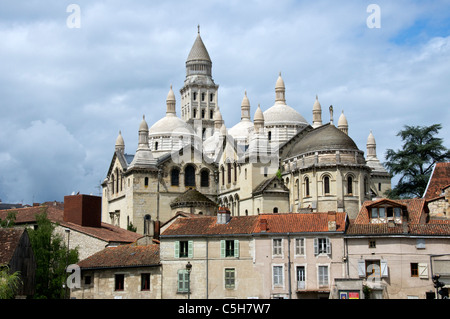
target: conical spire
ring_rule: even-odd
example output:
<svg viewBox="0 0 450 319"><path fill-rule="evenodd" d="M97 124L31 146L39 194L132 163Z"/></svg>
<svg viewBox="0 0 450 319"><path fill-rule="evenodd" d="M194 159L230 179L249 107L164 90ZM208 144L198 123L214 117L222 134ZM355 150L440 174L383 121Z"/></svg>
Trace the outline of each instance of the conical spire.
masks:
<svg viewBox="0 0 450 319"><path fill-rule="evenodd" d="M241 120L246 119L250 120L250 104L249 100L247 96L247 92L246 90L241 104Z"/></svg>
<svg viewBox="0 0 450 319"><path fill-rule="evenodd" d="M281 76L281 72L280 72L276 83L275 90L276 96L275 103L280 103L285 104L286 101L285 96L285 86L284 81Z"/></svg>
<svg viewBox="0 0 450 319"><path fill-rule="evenodd" d="M312 127L315 128L321 126L322 126L322 111L320 102L318 101L318 97L316 94L316 99L313 105L313 112L312 110L313 116L313 120Z"/></svg>
<svg viewBox="0 0 450 319"><path fill-rule="evenodd" d="M258 103L258 107L255 113L254 118L254 127L256 132L257 132L264 127L264 116L259 104Z"/></svg>
<svg viewBox="0 0 450 319"><path fill-rule="evenodd" d="M371 130L370 133L368 137L366 146L367 148L367 155L368 159L370 157L376 158L377 157L376 152L376 142L373 134Z"/></svg>
<svg viewBox="0 0 450 319"><path fill-rule="evenodd" d="M138 148L134 157L130 165L130 169L136 167L145 168L155 166L156 162L151 151L149 147L148 140L148 126L145 120L145 116L144 114L139 129L139 137Z"/></svg>
<svg viewBox="0 0 450 319"><path fill-rule="evenodd" d="M204 44L200 35L200 28L198 25L198 33L195 41L188 56L187 61L187 62L197 60L204 60L210 62L211 62L211 60L205 45Z"/></svg>
<svg viewBox="0 0 450 319"><path fill-rule="evenodd" d="M176 115L176 101L174 93L172 89L172 85L171 84L170 88L166 101L166 108L167 106L166 115L167 115L171 114Z"/></svg>
<svg viewBox="0 0 450 319"><path fill-rule="evenodd" d="M116 140L115 146L115 150L120 152L123 153L124 153L125 145L124 140L121 134L121 131L119 131L119 134Z"/></svg>

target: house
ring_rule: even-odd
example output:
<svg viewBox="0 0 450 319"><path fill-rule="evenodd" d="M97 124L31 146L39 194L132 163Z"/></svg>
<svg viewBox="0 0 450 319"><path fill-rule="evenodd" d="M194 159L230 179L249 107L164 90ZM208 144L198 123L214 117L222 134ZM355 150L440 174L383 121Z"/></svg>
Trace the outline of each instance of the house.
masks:
<svg viewBox="0 0 450 319"><path fill-rule="evenodd" d="M450 220L450 206L449 202L450 196L450 162L446 162L444 163L436 163L434 167L431 176L424 194L423 198L427 200L427 204L430 212L430 218L435 219L446 219Z"/></svg>
<svg viewBox="0 0 450 319"><path fill-rule="evenodd" d="M143 236L136 233L101 221L101 197L79 194L79 195L64 196L64 207L55 203L49 203L45 205L36 205L32 207L4 210L0 211L0 219L5 220L9 212L16 212L15 228L36 227L36 214L46 213L49 220L55 224L55 232L61 235L70 248L78 247L80 261L108 246L114 246L133 243Z"/></svg>
<svg viewBox="0 0 450 319"><path fill-rule="evenodd" d="M21 283L19 290L17 293L16 298L24 298L34 296L36 263L34 254L31 245L27 230L25 229L4 228L0 228L0 267L8 266L10 273L19 272Z"/></svg>
<svg viewBox="0 0 450 319"><path fill-rule="evenodd" d="M71 298L80 299L161 299L162 283L161 268L159 254L159 244L139 245L135 243L113 247L108 247L79 262L78 265L81 271L81 287L71 289Z"/></svg>
<svg viewBox="0 0 450 319"><path fill-rule="evenodd" d="M422 298L435 298L435 290L432 278L439 273L443 282L449 287L450 281L450 224L448 220L434 220L430 218L425 199L415 199L400 200L381 199L374 201L366 201L355 220L351 222L344 237L344 244L346 264L344 277L335 279L335 286L333 287L332 298L350 298L350 296L390 299Z"/></svg>
<svg viewBox="0 0 450 319"><path fill-rule="evenodd" d="M206 216L193 218L181 215L161 228L161 262L163 269L163 298L311 298L328 297L333 277L342 276L343 236L347 223L346 213L289 213L265 214L246 216L232 216L228 209L220 208L216 217Z"/></svg>

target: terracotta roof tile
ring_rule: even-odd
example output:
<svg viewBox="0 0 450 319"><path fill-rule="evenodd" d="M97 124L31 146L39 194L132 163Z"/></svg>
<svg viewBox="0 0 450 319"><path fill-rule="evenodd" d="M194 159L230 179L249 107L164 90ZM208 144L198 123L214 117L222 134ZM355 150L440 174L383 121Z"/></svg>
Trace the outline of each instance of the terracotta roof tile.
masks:
<svg viewBox="0 0 450 319"><path fill-rule="evenodd" d="M171 225L161 234L162 236L199 235L246 235L250 234L261 233L260 223L264 220L267 224L267 233L287 233L316 232L328 232L328 213L279 213L277 214L265 214L250 216L233 216L227 224L217 224L217 217L189 218L180 218ZM335 213L336 231L344 231L346 226L346 213Z"/></svg>
<svg viewBox="0 0 450 319"><path fill-rule="evenodd" d="M129 245L123 245L115 247L106 248L79 262L78 264L82 269L103 268L117 268L128 267L149 266L160 265L160 249L158 244L156 244L141 246L131 244Z"/></svg>
<svg viewBox="0 0 450 319"><path fill-rule="evenodd" d="M436 163L433 172L431 176L426 190L424 196L425 199L430 199L435 198L440 196L443 188L444 188L450 184L450 162L445 162L441 163Z"/></svg>
<svg viewBox="0 0 450 319"><path fill-rule="evenodd" d="M24 229L6 228L0 228L0 265L5 264L9 264L19 243L20 239L23 234L25 230Z"/></svg>

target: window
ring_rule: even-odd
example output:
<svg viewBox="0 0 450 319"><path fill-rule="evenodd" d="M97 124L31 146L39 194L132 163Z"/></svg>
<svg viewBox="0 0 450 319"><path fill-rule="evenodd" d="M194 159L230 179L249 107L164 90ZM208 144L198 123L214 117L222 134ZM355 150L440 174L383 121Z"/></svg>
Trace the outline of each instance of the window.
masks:
<svg viewBox="0 0 450 319"><path fill-rule="evenodd" d="M197 97L197 92L193 92L193 100L195 101ZM195 116L194 115L194 117L195 117Z"/></svg>
<svg viewBox="0 0 450 319"><path fill-rule="evenodd" d="M193 110L193 117L196 118L197 111L195 107Z"/></svg>
<svg viewBox="0 0 450 319"><path fill-rule="evenodd" d="M213 110L210 110L210 119L213 119Z"/></svg>
<svg viewBox="0 0 450 319"><path fill-rule="evenodd" d="M171 172L171 186L179 186L179 174L180 172L178 168L173 168Z"/></svg>
<svg viewBox="0 0 450 319"><path fill-rule="evenodd" d="M180 269L179 271L178 269L178 283L177 285L179 294L180 293L185 293L189 292L189 275L188 271L184 269Z"/></svg>
<svg viewBox="0 0 450 319"><path fill-rule="evenodd" d="M235 269L233 268L225 268L225 288L230 289L234 289L235 287Z"/></svg>
<svg viewBox="0 0 450 319"><path fill-rule="evenodd" d="M234 175L234 182L238 181L237 180L237 166L236 162L233 163Z"/></svg>
<svg viewBox="0 0 450 319"><path fill-rule="evenodd" d="M176 240L174 249L175 251L175 258L192 258L193 256L193 241L177 241Z"/></svg>
<svg viewBox="0 0 450 319"><path fill-rule="evenodd" d="M305 289L306 287L306 275L305 266L297 266L297 289Z"/></svg>
<svg viewBox="0 0 450 319"><path fill-rule="evenodd" d="M144 182L145 187L148 187L149 183L149 178L147 177L145 177Z"/></svg>
<svg viewBox="0 0 450 319"><path fill-rule="evenodd" d="M214 94L212 93L210 93L210 102L213 102L214 96ZM211 117L212 119L212 116Z"/></svg>
<svg viewBox="0 0 450 319"><path fill-rule="evenodd" d="M325 195L330 193L330 178L327 176L325 176L323 180L324 186L323 185L324 189L324 193Z"/></svg>
<svg viewBox="0 0 450 319"><path fill-rule="evenodd" d="M273 239L272 242L272 248L273 256L281 256L282 254L282 239L278 239L280 238L276 239Z"/></svg>
<svg viewBox="0 0 450 319"><path fill-rule="evenodd" d="M419 277L418 263L411 263L410 265L411 277Z"/></svg>
<svg viewBox="0 0 450 319"><path fill-rule="evenodd" d="M268 141L271 141L271 131L269 131L268 134Z"/></svg>
<svg viewBox="0 0 450 319"><path fill-rule="evenodd" d="M353 193L353 179L350 175L347 179L347 193L348 195L352 195Z"/></svg>
<svg viewBox="0 0 450 319"><path fill-rule="evenodd" d="M225 185L225 171L223 166L221 166L222 181L222 185Z"/></svg>
<svg viewBox="0 0 450 319"><path fill-rule="evenodd" d="M205 117L205 111L203 108L201 111L201 118L204 119Z"/></svg>
<svg viewBox="0 0 450 319"><path fill-rule="evenodd" d="M115 291L123 291L124 289L124 274L116 274L115 277Z"/></svg>
<svg viewBox="0 0 450 319"><path fill-rule="evenodd" d="M425 239L421 238L423 239L420 238L416 240L416 248L419 249L424 249L426 248L425 243Z"/></svg>
<svg viewBox="0 0 450 319"><path fill-rule="evenodd" d="M150 233L151 227L150 229L151 223L151 216L148 214L147 213L144 217L144 235L149 235Z"/></svg>
<svg viewBox="0 0 450 319"><path fill-rule="evenodd" d="M283 266L273 266L273 285L276 286L282 286L283 284L284 279L283 278Z"/></svg>
<svg viewBox="0 0 450 319"><path fill-rule="evenodd" d="M150 274L148 273L145 273L141 274L141 291L150 291Z"/></svg>
<svg viewBox="0 0 450 319"><path fill-rule="evenodd" d="M385 260L364 260L362 259L358 261L358 271L359 277L373 278L375 280L379 279L381 277L388 277L388 270L387 261Z"/></svg>
<svg viewBox="0 0 450 319"><path fill-rule="evenodd" d="M278 207L274 207L273 209L273 213L278 213Z"/></svg>
<svg viewBox="0 0 450 319"><path fill-rule="evenodd" d="M86 286L91 285L92 281L92 277L90 276L84 276L84 283Z"/></svg>
<svg viewBox="0 0 450 319"><path fill-rule="evenodd" d="M201 100L204 101L205 99L205 93L201 93Z"/></svg>
<svg viewBox="0 0 450 319"><path fill-rule="evenodd" d="M209 171L207 170L202 170L201 173L201 187L209 187Z"/></svg>
<svg viewBox="0 0 450 319"><path fill-rule="evenodd" d="M376 240L369 240L369 242L368 247L371 248L376 248Z"/></svg>
<svg viewBox="0 0 450 319"><path fill-rule="evenodd" d="M222 258L227 257L239 257L239 240L221 240L220 242L221 256Z"/></svg>
<svg viewBox="0 0 450 319"><path fill-rule="evenodd" d="M227 163L227 182L228 184L231 183L231 167L232 169L231 163Z"/></svg>
<svg viewBox="0 0 450 319"><path fill-rule="evenodd" d="M314 251L315 255L324 254L331 254L331 244L329 240L329 238L315 238L314 241Z"/></svg>
<svg viewBox="0 0 450 319"><path fill-rule="evenodd" d="M309 179L307 176L305 179L305 197L306 197L310 196L310 192Z"/></svg>
<svg viewBox="0 0 450 319"><path fill-rule="evenodd" d="M319 287L325 287L329 285L329 282L328 277L329 279L328 272L328 266L318 266L318 277Z"/></svg>
<svg viewBox="0 0 450 319"><path fill-rule="evenodd" d="M185 186L195 186L195 168L191 165L187 165L185 169Z"/></svg>
<svg viewBox="0 0 450 319"><path fill-rule="evenodd" d="M295 254L298 255L305 255L305 239L303 238L296 238L295 241Z"/></svg>
<svg viewBox="0 0 450 319"><path fill-rule="evenodd" d="M158 142L155 142L155 150L158 150Z"/></svg>

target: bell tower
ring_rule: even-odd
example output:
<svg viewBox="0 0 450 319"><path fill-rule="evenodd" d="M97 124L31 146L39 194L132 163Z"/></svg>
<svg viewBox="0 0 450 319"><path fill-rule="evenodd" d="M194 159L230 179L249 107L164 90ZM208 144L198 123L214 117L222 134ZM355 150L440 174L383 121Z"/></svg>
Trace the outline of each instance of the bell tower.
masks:
<svg viewBox="0 0 450 319"><path fill-rule="evenodd" d="M181 118L193 127L197 135L202 137L203 141L214 133L214 114L217 104L217 99L218 85L215 84L212 75L212 62L200 35L200 28L198 25L198 34L186 61L186 77L183 86L180 91L181 95Z"/></svg>

